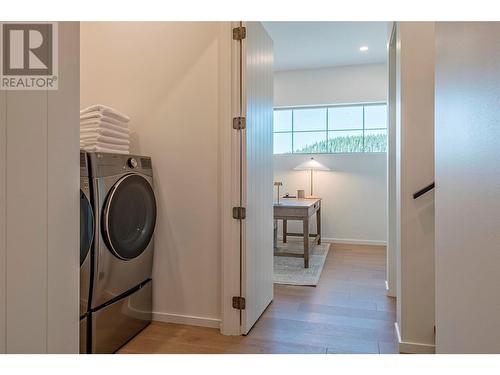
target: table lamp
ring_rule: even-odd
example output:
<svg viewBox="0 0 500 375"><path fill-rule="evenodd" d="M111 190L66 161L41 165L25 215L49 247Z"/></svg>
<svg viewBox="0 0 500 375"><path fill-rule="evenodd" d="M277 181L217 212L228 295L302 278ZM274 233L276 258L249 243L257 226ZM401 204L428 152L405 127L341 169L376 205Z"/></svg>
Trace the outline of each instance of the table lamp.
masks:
<svg viewBox="0 0 500 375"><path fill-rule="evenodd" d="M320 170L324 171L328 171L331 169L320 163L312 157L307 161L302 163L295 167L294 170L306 170L310 171L310 197L314 197L313 192L313 172L316 171Z"/></svg>
<svg viewBox="0 0 500 375"><path fill-rule="evenodd" d="M280 186L284 185L281 183L283 182L277 181L275 183L274 181L274 186L277 186L277 203L279 206L280 202Z"/></svg>

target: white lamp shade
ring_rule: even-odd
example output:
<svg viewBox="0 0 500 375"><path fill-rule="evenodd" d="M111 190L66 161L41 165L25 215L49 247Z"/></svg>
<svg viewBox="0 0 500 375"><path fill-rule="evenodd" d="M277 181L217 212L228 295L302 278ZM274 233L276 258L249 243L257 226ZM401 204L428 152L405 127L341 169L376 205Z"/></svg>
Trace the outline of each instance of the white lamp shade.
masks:
<svg viewBox="0 0 500 375"><path fill-rule="evenodd" d="M329 171L330 169L313 158L309 158L311 159L307 161L300 164L293 169L295 170L316 170Z"/></svg>

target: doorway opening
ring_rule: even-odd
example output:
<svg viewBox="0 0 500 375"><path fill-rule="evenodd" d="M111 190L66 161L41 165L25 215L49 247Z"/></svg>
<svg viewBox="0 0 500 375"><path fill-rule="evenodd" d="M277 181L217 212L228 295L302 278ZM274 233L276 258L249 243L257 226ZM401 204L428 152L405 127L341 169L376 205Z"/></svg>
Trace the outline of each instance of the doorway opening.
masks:
<svg viewBox="0 0 500 375"><path fill-rule="evenodd" d="M247 124L244 136L243 184L247 217L243 227L242 274L242 294L246 304L239 333L251 338L268 339L273 338L307 349L331 352L396 352L394 325L397 304L388 291L387 214L388 132L388 30L392 25L381 22L248 22L242 51L244 104ZM272 89L269 88L268 43L272 41ZM355 334L340 337L335 333L339 327L353 329ZM272 191L273 213L269 209L269 191ZM314 348L304 348L305 341L315 343ZM273 250L269 250L271 228ZM272 168L266 164L271 158Z"/></svg>

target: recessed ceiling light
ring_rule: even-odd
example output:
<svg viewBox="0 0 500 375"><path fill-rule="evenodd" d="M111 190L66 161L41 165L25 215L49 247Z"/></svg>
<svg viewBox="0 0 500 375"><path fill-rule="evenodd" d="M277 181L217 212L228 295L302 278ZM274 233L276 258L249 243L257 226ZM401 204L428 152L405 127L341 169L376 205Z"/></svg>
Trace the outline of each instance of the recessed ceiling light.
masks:
<svg viewBox="0 0 500 375"><path fill-rule="evenodd" d="M358 49L362 52L364 52L368 51L368 46L362 46Z"/></svg>

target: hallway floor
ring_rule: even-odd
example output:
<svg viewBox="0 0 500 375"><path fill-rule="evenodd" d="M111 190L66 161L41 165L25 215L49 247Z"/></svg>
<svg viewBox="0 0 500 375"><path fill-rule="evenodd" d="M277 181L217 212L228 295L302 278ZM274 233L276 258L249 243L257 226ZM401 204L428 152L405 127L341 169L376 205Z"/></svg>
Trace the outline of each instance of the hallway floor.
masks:
<svg viewBox="0 0 500 375"><path fill-rule="evenodd" d="M318 287L307 287L280 285L274 285L274 300L247 336L222 336L218 329L154 322L130 342L121 349L118 353L297 353L397 353L394 325L396 318L396 299L386 296L385 283L385 271L386 265L385 246L349 245L332 244Z"/></svg>

